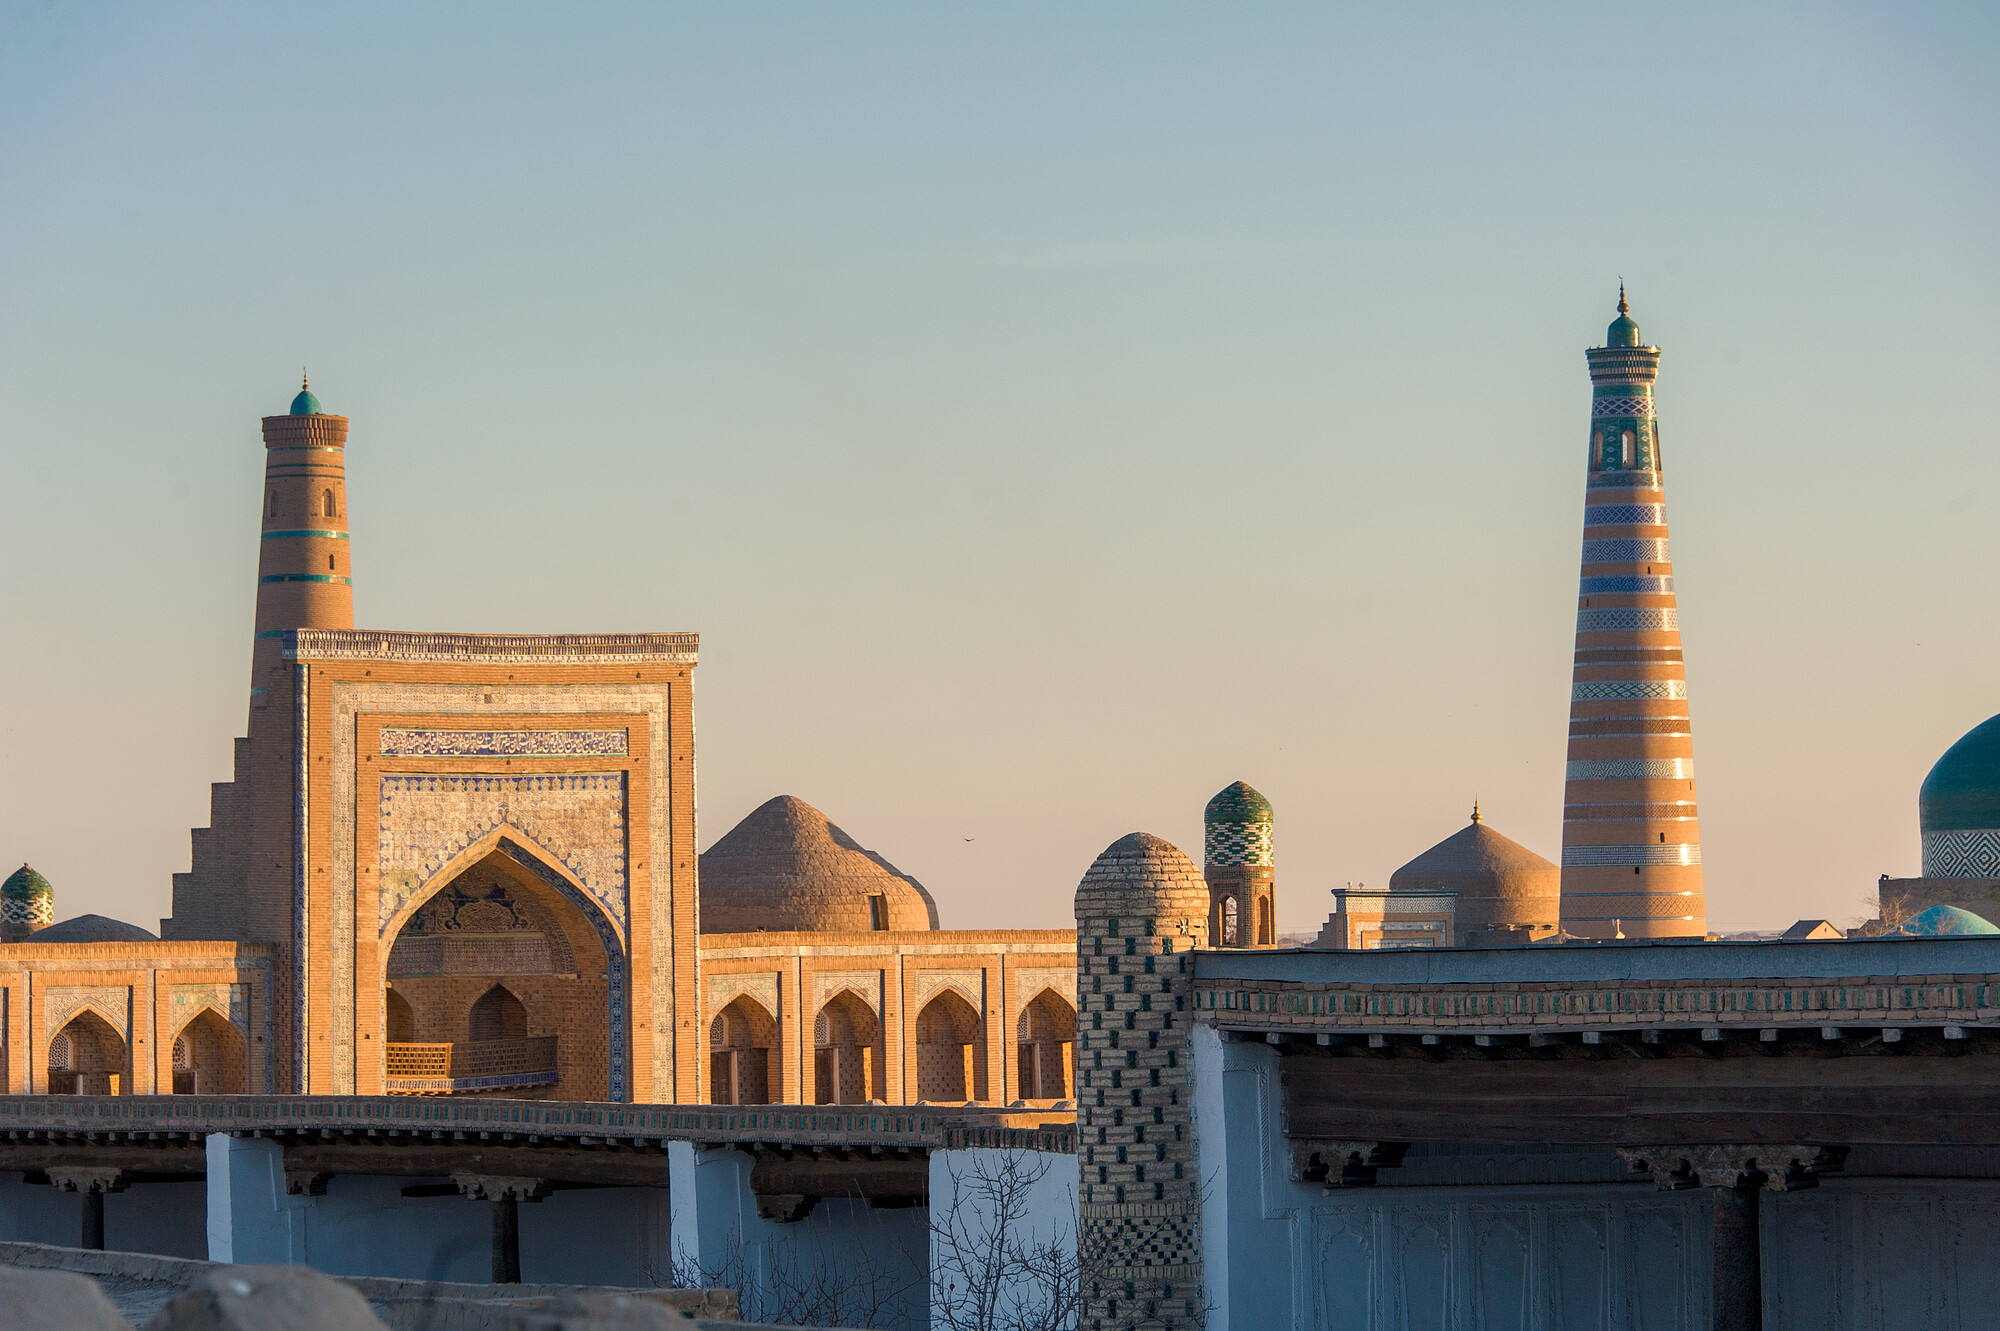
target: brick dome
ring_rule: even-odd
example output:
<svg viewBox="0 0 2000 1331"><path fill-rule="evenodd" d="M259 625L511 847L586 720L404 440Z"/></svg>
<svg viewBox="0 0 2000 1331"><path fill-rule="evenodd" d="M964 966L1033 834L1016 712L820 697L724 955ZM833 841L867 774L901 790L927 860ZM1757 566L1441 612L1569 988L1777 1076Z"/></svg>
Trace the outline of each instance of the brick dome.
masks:
<svg viewBox="0 0 2000 1331"><path fill-rule="evenodd" d="M1200 870L1184 852L1165 840L1144 832L1133 832L1119 839L1098 855L1079 883L1075 897L1075 914L1079 920L1133 915L1164 920L1188 919L1199 925L1204 939L1211 894Z"/></svg>
<svg viewBox="0 0 2000 1331"><path fill-rule="evenodd" d="M934 900L920 883L856 841L809 804L792 796L777 796L756 809L700 856L701 931L705 933L744 933L758 931L868 931L878 926L873 898L881 898L890 930L927 930L939 927Z"/></svg>
<svg viewBox="0 0 2000 1331"><path fill-rule="evenodd" d="M1440 887L1456 890L1455 930L1462 939L1486 928L1557 924L1560 918L1561 868L1483 823L1475 810L1471 823L1398 869L1390 878L1389 890L1431 890Z"/></svg>

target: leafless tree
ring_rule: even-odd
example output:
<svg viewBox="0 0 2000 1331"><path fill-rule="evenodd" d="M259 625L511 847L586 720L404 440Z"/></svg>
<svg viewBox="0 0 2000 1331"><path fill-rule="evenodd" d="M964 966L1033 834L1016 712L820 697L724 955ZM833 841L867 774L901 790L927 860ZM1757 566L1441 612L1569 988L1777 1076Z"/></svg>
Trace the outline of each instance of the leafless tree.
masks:
<svg viewBox="0 0 2000 1331"><path fill-rule="evenodd" d="M786 1242L747 1251L739 1232L731 1230L719 1260L701 1264L677 1249L671 1271L654 1273L663 1286L682 1288L722 1288L738 1290L743 1320L777 1325L897 1328L906 1322L906 1304L913 1298L920 1302L927 1274L923 1253L911 1253L902 1236L877 1226L858 1243L833 1244L825 1234L801 1226Z"/></svg>
<svg viewBox="0 0 2000 1331"><path fill-rule="evenodd" d="M1081 1302L1074 1184L1068 1187L1054 1232L1038 1233L1032 1222L1035 1190L1051 1168L1051 1161L1010 1151L999 1156L969 1152L968 1168L953 1173L950 1199L931 1198L932 1331L1070 1331L1077 1326Z"/></svg>
<svg viewBox="0 0 2000 1331"><path fill-rule="evenodd" d="M1872 896L1865 895L1859 900L1866 913L1854 917L1852 923L1859 936L1874 937L1895 932L1909 917L1916 913L1916 902L1908 893L1887 890L1886 883Z"/></svg>

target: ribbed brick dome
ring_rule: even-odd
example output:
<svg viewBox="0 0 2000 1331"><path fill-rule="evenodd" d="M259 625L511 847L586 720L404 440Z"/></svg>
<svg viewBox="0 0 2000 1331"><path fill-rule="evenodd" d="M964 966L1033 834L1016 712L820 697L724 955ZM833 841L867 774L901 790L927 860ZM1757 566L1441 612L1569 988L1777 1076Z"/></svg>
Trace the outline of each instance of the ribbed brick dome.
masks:
<svg viewBox="0 0 2000 1331"><path fill-rule="evenodd" d="M705 933L742 933L758 931L868 931L878 926L870 898L882 898L889 930L925 930L938 928L935 902L920 883L856 841L809 804L792 796L778 796L758 807L700 857L701 930Z"/></svg>
<svg viewBox="0 0 2000 1331"><path fill-rule="evenodd" d="M1200 923L1205 936L1210 893L1199 868L1177 846L1145 832L1132 832L1113 843L1096 858L1079 883L1075 896L1075 914L1080 920L1133 915L1163 919L1188 918Z"/></svg>

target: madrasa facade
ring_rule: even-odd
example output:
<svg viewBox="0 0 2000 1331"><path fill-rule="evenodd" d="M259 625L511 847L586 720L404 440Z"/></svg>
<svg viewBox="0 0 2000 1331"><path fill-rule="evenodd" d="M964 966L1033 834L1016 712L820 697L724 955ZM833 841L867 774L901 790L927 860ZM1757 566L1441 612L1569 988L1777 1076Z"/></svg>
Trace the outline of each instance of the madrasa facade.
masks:
<svg viewBox="0 0 2000 1331"><path fill-rule="evenodd" d="M698 857L693 688L699 645L695 633L512 636L355 629L345 464L349 425L304 384L287 413L262 420L265 465L247 733L236 741L232 780L213 787L210 826L193 831L192 869L173 878L172 911L158 932L92 915L55 923L53 887L26 864L0 890L0 1092L506 1096L601 1102L1063 1105L1074 1100L1075 930L943 930L930 892L798 798L774 797ZM1250 821L1216 831L1216 936L1273 941L1268 805L1254 797L1210 816Z"/></svg>

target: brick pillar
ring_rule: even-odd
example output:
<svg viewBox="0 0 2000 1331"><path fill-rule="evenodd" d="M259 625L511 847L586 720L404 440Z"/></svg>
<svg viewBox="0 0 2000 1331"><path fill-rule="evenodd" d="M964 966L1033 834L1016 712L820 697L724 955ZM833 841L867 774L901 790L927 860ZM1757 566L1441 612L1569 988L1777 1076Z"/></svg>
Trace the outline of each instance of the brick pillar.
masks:
<svg viewBox="0 0 2000 1331"><path fill-rule="evenodd" d="M1200 1325L1203 1304L1199 1223L1201 1184L1192 1131L1189 1056L1193 950L1206 944L1209 892L1200 872L1182 852L1160 838L1133 832L1105 850L1086 873L1076 893L1078 952L1079 1255L1085 1331L1135 1327L1192 1328Z"/></svg>

